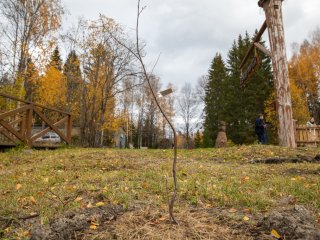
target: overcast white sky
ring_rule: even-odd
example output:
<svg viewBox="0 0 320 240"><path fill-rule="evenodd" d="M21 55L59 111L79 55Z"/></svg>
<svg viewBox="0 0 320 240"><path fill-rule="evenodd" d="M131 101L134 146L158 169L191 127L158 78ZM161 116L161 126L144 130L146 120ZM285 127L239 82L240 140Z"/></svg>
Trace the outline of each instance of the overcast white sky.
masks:
<svg viewBox="0 0 320 240"><path fill-rule="evenodd" d="M164 85L170 82L179 87L185 82L195 84L200 76L207 73L210 63L216 52L220 52L225 57L233 42L240 34L244 34L246 29L251 36L256 28L260 28L264 20L264 11L257 6L257 0L142 0L142 4L148 6L141 19L141 37L147 44L147 63L151 65L157 58L158 54L162 53L160 61L157 66L155 73L160 76ZM136 16L136 0L62 0L69 13L67 25L76 21L77 17L83 17L87 19L97 19L100 13L112 18L129 30L134 31ZM320 25L320 0L284 0L283 7L286 39L288 56L292 55L291 46L293 42L301 43L314 30ZM267 32L263 37L267 41Z"/></svg>

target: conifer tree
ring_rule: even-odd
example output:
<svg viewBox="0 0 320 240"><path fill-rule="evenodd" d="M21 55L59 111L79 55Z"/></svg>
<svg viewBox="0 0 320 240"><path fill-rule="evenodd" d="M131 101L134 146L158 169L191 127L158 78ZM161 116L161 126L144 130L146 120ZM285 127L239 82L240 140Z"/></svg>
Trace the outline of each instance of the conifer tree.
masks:
<svg viewBox="0 0 320 240"><path fill-rule="evenodd" d="M244 88L240 89L239 83L241 76L241 72L239 68L242 60L247 52L252 42L249 35L247 33L244 38L240 34L236 43L235 41L229 53L227 61L228 75L229 75L227 93L225 94L227 105L225 109L226 113L226 118L225 120L228 124L227 132L230 139L237 144L249 143L253 143L256 138L254 131L254 122L258 115L265 112L264 104L273 92L273 79L271 69L271 60L262 53L260 52L256 52L261 60L260 64L252 75Z"/></svg>
<svg viewBox="0 0 320 240"><path fill-rule="evenodd" d="M196 133L195 140L194 138L195 148L200 148L202 144L201 139L200 131L198 130Z"/></svg>
<svg viewBox="0 0 320 240"><path fill-rule="evenodd" d="M35 93L37 86L37 82L39 78L39 73L36 67L31 58L30 57L27 61L26 71L24 75L24 81L25 95L25 99L29 101L34 101L36 97L35 94Z"/></svg>
<svg viewBox="0 0 320 240"><path fill-rule="evenodd" d="M208 81L206 89L205 104L205 117L203 143L203 147L211 147L215 139L220 121L225 121L227 124L227 134L228 138L237 144L253 143L256 139L254 131L254 126L255 120L260 113L265 113L265 103L270 97L273 92L273 80L271 68L271 60L260 52L255 52L261 61L255 72L251 76L244 88L240 88L241 71L239 67L252 42L250 37L247 33L244 38L241 34L233 44L227 56L226 67L223 61L221 55L217 54L213 61L210 68ZM250 64L250 60L244 68L245 69Z"/></svg>
<svg viewBox="0 0 320 240"><path fill-rule="evenodd" d="M66 79L66 103L67 101L66 111L70 112L74 115L75 119L73 120L78 120L79 116L80 107L81 101L81 89L82 79L79 59L75 51L71 51L68 56L66 62L64 66L63 72Z"/></svg>
<svg viewBox="0 0 320 240"><path fill-rule="evenodd" d="M224 97L225 89L225 85L227 77L225 65L221 55L218 52L212 61L209 73L207 85L205 91L205 111L204 134L204 147L212 147L218 132L219 122L225 119L224 113L225 101Z"/></svg>
<svg viewBox="0 0 320 240"><path fill-rule="evenodd" d="M62 60L60 54L59 49L60 48L56 47L53 52L51 56L49 66L53 66L57 68L60 71L62 71Z"/></svg>

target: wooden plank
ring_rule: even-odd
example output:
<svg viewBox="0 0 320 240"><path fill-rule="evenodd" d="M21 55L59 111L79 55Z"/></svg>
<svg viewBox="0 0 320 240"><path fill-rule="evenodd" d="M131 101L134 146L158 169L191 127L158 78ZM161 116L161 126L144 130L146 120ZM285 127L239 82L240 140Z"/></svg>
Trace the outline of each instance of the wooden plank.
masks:
<svg viewBox="0 0 320 240"><path fill-rule="evenodd" d="M24 106L10 111L0 114L0 120L2 120L7 117L12 116L16 115L15 114L23 112L29 109L31 107L28 105L26 105Z"/></svg>
<svg viewBox="0 0 320 240"><path fill-rule="evenodd" d="M240 65L240 69L242 69L246 63L249 58L255 47L254 43L258 42L260 41L263 34L267 28L267 22L265 21L262 26L258 33L255 37L252 44L249 49Z"/></svg>
<svg viewBox="0 0 320 240"><path fill-rule="evenodd" d="M36 134L31 137L31 141L33 142L37 139L43 136L47 133L51 131L51 128L49 127L45 129ZM57 122L53 124L55 127L59 127L60 126L64 123L67 122L68 118L69 117L66 117Z"/></svg>
<svg viewBox="0 0 320 240"><path fill-rule="evenodd" d="M18 124L22 122L23 118L20 117L18 118L13 121L9 122L9 124L13 126L14 125Z"/></svg>
<svg viewBox="0 0 320 240"><path fill-rule="evenodd" d="M320 143L320 141L318 140L314 140L316 141L297 141L297 143Z"/></svg>
<svg viewBox="0 0 320 240"><path fill-rule="evenodd" d="M8 123L9 125L13 126L13 125L21 123L23 119L21 118L19 118L13 121ZM4 127L0 127L0 132L3 128Z"/></svg>
<svg viewBox="0 0 320 240"><path fill-rule="evenodd" d="M271 52L261 44L257 42L254 43L255 47L257 47L257 49L258 49L266 55L271 58L272 56Z"/></svg>
<svg viewBox="0 0 320 240"><path fill-rule="evenodd" d="M242 88L243 87L251 75L252 75L255 70L259 65L259 60L257 56L255 56L245 72L242 76L240 80L240 84Z"/></svg>
<svg viewBox="0 0 320 240"><path fill-rule="evenodd" d="M38 104L25 100L9 95L8 94L0 93L0 96L11 99L17 101L22 102L27 104L31 104L37 107L53 111L68 115L70 115L70 113L63 111L53 108L49 107L39 104Z"/></svg>
<svg viewBox="0 0 320 240"><path fill-rule="evenodd" d="M62 113L68 115L70 115L70 113L63 111L53 108L39 104L35 103L25 100L3 93L0 93L1 98L2 97L11 99L16 101L34 105L36 107L37 107L50 110L56 112Z"/></svg>
<svg viewBox="0 0 320 240"><path fill-rule="evenodd" d="M12 134L17 137L20 141L25 142L25 139L23 135L22 135L18 132L6 122L2 120L0 120L0 125L1 125Z"/></svg>
<svg viewBox="0 0 320 240"><path fill-rule="evenodd" d="M67 129L67 136L68 142L66 143L71 144L72 138L72 117L70 114L68 117L67 123L67 127L66 125Z"/></svg>
<svg viewBox="0 0 320 240"><path fill-rule="evenodd" d="M25 127L26 129L24 135L25 135L26 143L27 145L31 147L32 146L31 137L32 133L33 117L33 113L34 107L31 103L30 107L31 108L27 110L26 114Z"/></svg>
<svg viewBox="0 0 320 240"><path fill-rule="evenodd" d="M0 134L4 135L7 139L11 140L13 143L17 144L20 142L18 140L8 133L5 129L1 129Z"/></svg>
<svg viewBox="0 0 320 240"><path fill-rule="evenodd" d="M43 113L38 110L39 109L34 108L34 111L46 124L55 132L67 143L69 143L69 142L66 136L56 127L55 127L53 122L46 117Z"/></svg>

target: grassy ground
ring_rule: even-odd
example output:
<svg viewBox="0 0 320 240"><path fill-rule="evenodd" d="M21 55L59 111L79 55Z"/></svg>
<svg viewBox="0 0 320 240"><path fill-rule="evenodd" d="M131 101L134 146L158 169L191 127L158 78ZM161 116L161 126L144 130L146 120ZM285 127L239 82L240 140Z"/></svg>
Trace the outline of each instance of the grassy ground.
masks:
<svg viewBox="0 0 320 240"><path fill-rule="evenodd" d="M179 194L175 209L180 226L163 225L167 220L167 197L172 188L171 172L172 150L122 150L100 149L64 149L53 151L12 151L0 154L0 233L4 239L28 239L33 223L23 224L19 219L36 215L37 223L48 224L51 219L68 211L107 205L120 205L129 211L113 225L114 234L118 239L139 238L151 238L162 239L165 235L167 239L187 236L191 239L251 239L244 236L232 237L232 229L223 226L212 216L208 218L208 213L196 212L192 209L227 209L230 213L237 212L244 213L238 221L250 221L252 216L270 211L282 199L290 195L295 197L297 203L304 205L320 217L320 165L315 163L251 164L252 160L271 158L305 156L315 156L320 150L314 148L293 150L269 146L249 146L218 149L180 150L178 160L178 174ZM99 229L92 229L89 239L103 239ZM155 223L159 231L151 231ZM8 225L8 219L16 219Z"/></svg>

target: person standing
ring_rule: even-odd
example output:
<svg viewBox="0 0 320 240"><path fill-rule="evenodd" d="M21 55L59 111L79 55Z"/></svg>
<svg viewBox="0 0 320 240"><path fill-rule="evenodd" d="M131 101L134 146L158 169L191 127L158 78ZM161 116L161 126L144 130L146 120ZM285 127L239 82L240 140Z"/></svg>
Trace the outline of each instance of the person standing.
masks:
<svg viewBox="0 0 320 240"><path fill-rule="evenodd" d="M255 124L255 133L257 134L258 138L259 144L266 144L266 123L265 125L263 114L260 114L258 118L256 119Z"/></svg>
<svg viewBox="0 0 320 240"><path fill-rule="evenodd" d="M313 117L306 123L307 127L312 127L316 126L315 121L315 120Z"/></svg>
<svg viewBox="0 0 320 240"><path fill-rule="evenodd" d="M316 138L318 138L316 133L316 129L315 127L317 126L315 122L315 119L312 117L306 124L306 125L309 129L309 133L310 139L308 140L312 141L319 140Z"/></svg>

